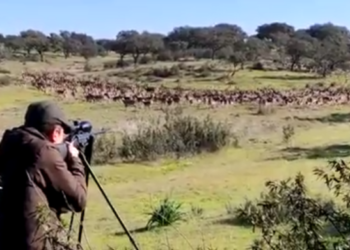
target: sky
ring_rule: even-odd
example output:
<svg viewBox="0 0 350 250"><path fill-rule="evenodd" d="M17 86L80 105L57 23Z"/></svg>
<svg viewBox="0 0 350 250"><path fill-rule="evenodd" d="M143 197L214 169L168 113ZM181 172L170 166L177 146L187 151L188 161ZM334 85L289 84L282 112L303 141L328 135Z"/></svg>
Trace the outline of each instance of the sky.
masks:
<svg viewBox="0 0 350 250"><path fill-rule="evenodd" d="M30 29L39 30L48 33L63 30L74 31L89 34L96 38L114 38L119 31L130 29L162 33L166 34L176 27L188 25L193 26L208 26L220 23L230 23L240 25L248 34L253 34L259 25L272 22L285 22L299 28L307 27L315 23L322 23L331 22L335 24L350 27L350 0L344 0L239 0L179 0L175 1L145 0L134 1L130 0L100 0L96 1L88 0L61 0L57 1L39 0L2 0L0 4L0 34L16 34L23 30Z"/></svg>

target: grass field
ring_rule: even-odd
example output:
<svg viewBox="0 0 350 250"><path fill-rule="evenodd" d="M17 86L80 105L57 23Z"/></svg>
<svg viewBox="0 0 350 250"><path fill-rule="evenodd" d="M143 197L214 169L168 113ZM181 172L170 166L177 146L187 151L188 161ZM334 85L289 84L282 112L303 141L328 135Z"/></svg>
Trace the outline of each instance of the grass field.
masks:
<svg viewBox="0 0 350 250"><path fill-rule="evenodd" d="M185 113L202 117L210 114L217 120L226 120L235 132L240 144L239 148L228 147L217 153L200 155L183 159L162 159L155 162L131 164L122 163L94 168L96 174L126 225L132 232L142 249L244 249L250 245L255 236L251 229L235 225L228 220L228 210L242 203L247 199L257 197L263 189L265 181L291 177L300 171L305 175L311 192L317 194L328 195L326 188L312 174L313 168L325 166L328 159L337 158L349 159L350 153L348 143L350 136L350 130L347 123L350 118L350 107L342 106L327 108L299 109L276 108L273 113L266 115L256 115L256 107L245 107L230 106L216 109L201 109L194 107L183 107ZM95 185L91 183L89 190L89 198L86 216L86 238L93 249L108 249L107 245L117 249L124 249L130 245L126 236ZM71 117L91 120L96 127L112 127L119 131L132 128L136 124L142 124L161 115L161 111L136 109L128 110L118 104L91 104L80 102L59 101ZM0 130L21 124L26 105L31 101L54 97L44 95L29 87L17 86L7 86L0 89ZM304 76L283 72L258 72L240 71L235 79L238 87L243 86L253 87L272 86L276 88L296 87L320 80L311 80ZM145 226L154 207L167 196L182 203L186 220L164 229L143 232L139 230ZM293 126L295 133L287 146L283 141L282 127L287 125ZM228 86L208 81L203 83L193 81L188 84L185 78L182 82L188 86L216 88L216 84L224 88ZM343 81L338 77L331 77L325 82ZM11 63L4 62L0 67L11 69ZM22 71L17 64L12 74ZM70 67L59 61L59 67Z"/></svg>

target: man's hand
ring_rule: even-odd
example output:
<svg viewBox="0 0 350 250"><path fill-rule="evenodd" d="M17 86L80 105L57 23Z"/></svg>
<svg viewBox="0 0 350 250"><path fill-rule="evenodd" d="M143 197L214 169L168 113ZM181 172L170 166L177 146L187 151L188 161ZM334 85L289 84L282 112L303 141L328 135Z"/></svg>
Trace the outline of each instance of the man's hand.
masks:
<svg viewBox="0 0 350 250"><path fill-rule="evenodd" d="M79 150L75 147L73 143L71 142L72 143L68 143L68 150L70 157L74 158L78 158L79 156Z"/></svg>

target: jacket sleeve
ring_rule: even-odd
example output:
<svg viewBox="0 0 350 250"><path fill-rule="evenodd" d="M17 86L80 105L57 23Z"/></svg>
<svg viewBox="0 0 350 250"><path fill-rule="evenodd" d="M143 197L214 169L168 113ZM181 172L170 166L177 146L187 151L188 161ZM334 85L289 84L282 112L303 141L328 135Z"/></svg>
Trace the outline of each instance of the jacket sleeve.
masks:
<svg viewBox="0 0 350 250"><path fill-rule="evenodd" d="M10 132L9 130L6 130L2 137L0 144L0 185L1 183L1 176L3 175L4 167L5 164L7 163L4 161L8 160L6 159L7 155L5 151L5 146L9 136Z"/></svg>
<svg viewBox="0 0 350 250"><path fill-rule="evenodd" d="M80 212L84 209L86 205L87 195L87 190L85 176L85 172L84 168L79 159L72 159L69 165L69 168L57 149L52 146L45 146L41 151L39 157L38 166L49 181L48 185L51 185L54 190L63 194L67 200L70 209L74 210L74 212Z"/></svg>
<svg viewBox="0 0 350 250"><path fill-rule="evenodd" d="M3 174L4 163L5 159L4 156L5 158L4 147L4 139L2 139L0 143L0 185L1 183L1 178Z"/></svg>

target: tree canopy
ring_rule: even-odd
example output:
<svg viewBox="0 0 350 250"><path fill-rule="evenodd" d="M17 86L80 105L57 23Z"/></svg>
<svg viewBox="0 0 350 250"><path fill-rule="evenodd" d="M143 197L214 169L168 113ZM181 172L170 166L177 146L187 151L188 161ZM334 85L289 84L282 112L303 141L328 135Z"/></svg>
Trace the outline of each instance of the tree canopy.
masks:
<svg viewBox="0 0 350 250"><path fill-rule="evenodd" d="M50 52L60 53L66 58L73 56L81 56L87 59L98 56L103 56L112 51L118 54L121 62L130 54L135 64L139 63L141 57L148 56L155 60L171 60L175 61L185 57L216 59L226 60L235 64L243 64L247 62L255 62L262 59L270 59L278 62L292 70L300 70L303 66L324 76L338 68L345 68L350 57L349 43L350 39L350 33L347 28L330 23L318 24L302 29L297 29L291 25L281 22L275 22L261 25L256 29L256 34L248 35L239 25L223 23L208 27L194 27L190 26L176 27L167 34L161 34L149 31L139 32L135 30L123 30L118 32L114 38L94 38L88 34L63 30L56 33L46 34L38 30L29 29L16 34L0 34L0 42L7 53L1 53L1 57L11 54L21 54L27 57L36 54L41 61L45 61L45 53Z"/></svg>

